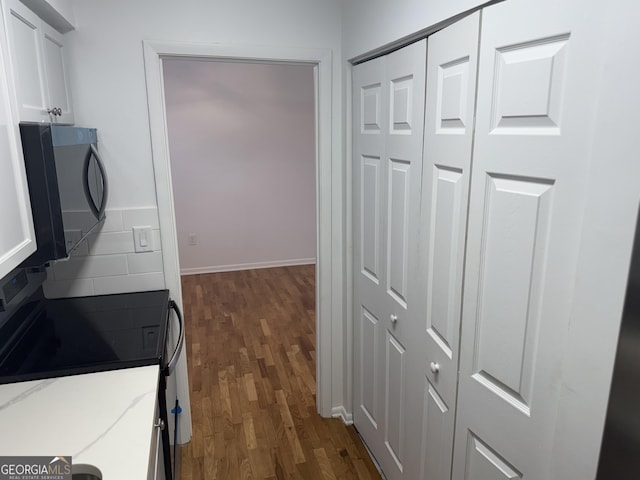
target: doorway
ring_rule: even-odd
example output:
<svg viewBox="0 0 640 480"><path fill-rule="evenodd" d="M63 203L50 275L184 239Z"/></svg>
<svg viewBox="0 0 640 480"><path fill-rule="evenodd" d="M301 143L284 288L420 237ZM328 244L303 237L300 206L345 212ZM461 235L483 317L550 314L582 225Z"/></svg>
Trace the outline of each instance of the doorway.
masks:
<svg viewBox="0 0 640 480"><path fill-rule="evenodd" d="M163 64L165 99L171 160L171 172L181 275L234 271L285 266L315 264L316 247L315 134L314 67L308 64L264 63L180 58L166 58Z"/></svg>
<svg viewBox="0 0 640 480"><path fill-rule="evenodd" d="M304 64L264 63L185 58L166 58L163 63L164 92L171 165L171 172L186 329L186 341L193 426L193 440L182 452L182 474L197 477L204 464L214 464L236 475L235 464L246 463L256 477L266 477L280 469L292 469L285 461L292 455L300 461L306 459L301 442L291 435L286 443L276 441L270 426L288 418L270 407L276 405L298 410L305 416L310 405L315 416L315 287L316 221L314 65ZM215 433L223 423L239 425L222 436ZM197 447L203 438L213 445L214 455Z"/></svg>
<svg viewBox="0 0 640 480"><path fill-rule="evenodd" d="M280 63L304 63L313 65L315 86L316 137L315 148L316 190L317 267L315 275L316 311L316 410L324 417L332 416L332 384L335 371L341 371L342 359L342 344L332 340L332 331L341 328L342 318L331 313L343 301L341 284L335 281L336 273L340 269L342 251L331 246L336 242L332 232L339 234L342 230L341 214L332 210L335 193L331 184L341 180L340 159L332 150L332 59L330 50L278 47L252 47L173 43L143 41L153 163L155 175L166 287L172 292L172 297L182 306L175 208L172 189L162 66L164 59L178 57ZM178 431L178 442L187 443L192 435L186 355L182 355L177 368L176 388L186 408L183 412L183 420Z"/></svg>

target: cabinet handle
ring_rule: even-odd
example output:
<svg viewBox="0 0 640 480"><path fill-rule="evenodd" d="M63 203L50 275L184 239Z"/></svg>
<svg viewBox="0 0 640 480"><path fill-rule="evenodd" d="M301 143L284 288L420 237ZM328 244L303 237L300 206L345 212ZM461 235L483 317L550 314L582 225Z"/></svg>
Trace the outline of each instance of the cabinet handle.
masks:
<svg viewBox="0 0 640 480"><path fill-rule="evenodd" d="M435 362L431 362L430 365L430 369L433 374L438 374L440 370L440 366L439 364Z"/></svg>
<svg viewBox="0 0 640 480"><path fill-rule="evenodd" d="M160 419L157 419L154 425L154 427L156 427L160 429L160 430L164 430L165 428L165 424L164 420Z"/></svg>
<svg viewBox="0 0 640 480"><path fill-rule="evenodd" d="M393 325L395 325L396 324L398 320L398 316L394 314L391 314L390 316L390 320Z"/></svg>

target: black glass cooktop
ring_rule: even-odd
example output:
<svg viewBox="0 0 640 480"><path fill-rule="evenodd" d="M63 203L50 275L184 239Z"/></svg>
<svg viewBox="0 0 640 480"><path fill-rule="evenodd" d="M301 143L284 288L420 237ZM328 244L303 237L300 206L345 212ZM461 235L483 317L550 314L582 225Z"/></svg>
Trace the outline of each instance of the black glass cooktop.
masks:
<svg viewBox="0 0 640 480"><path fill-rule="evenodd" d="M44 298L40 288L0 329L0 384L68 375L157 364L161 364L165 354L165 342L168 316L169 294L167 290L49 300Z"/></svg>

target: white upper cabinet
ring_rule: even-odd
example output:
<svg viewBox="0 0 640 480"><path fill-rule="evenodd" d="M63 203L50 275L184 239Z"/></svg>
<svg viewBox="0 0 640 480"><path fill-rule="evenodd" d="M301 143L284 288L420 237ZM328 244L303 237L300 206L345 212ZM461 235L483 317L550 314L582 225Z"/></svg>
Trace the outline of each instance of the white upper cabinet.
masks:
<svg viewBox="0 0 640 480"><path fill-rule="evenodd" d="M42 23L42 35L47 92L50 106L61 109L60 115L55 116L58 123L73 123L73 114L65 62L63 36L47 24Z"/></svg>
<svg viewBox="0 0 640 480"><path fill-rule="evenodd" d="M0 42L0 170L2 174L0 178L0 278L5 276L36 250L36 245L22 151L19 145L19 139L17 111L11 78L6 46L5 42ZM5 31L4 24L0 22L0 38L5 38Z"/></svg>
<svg viewBox="0 0 640 480"><path fill-rule="evenodd" d="M73 123L74 119L71 104L70 92L65 62L63 35L48 25L18 0L3 0L3 8L8 38L10 59L13 67L14 80L18 101L19 117L20 121L32 122Z"/></svg>

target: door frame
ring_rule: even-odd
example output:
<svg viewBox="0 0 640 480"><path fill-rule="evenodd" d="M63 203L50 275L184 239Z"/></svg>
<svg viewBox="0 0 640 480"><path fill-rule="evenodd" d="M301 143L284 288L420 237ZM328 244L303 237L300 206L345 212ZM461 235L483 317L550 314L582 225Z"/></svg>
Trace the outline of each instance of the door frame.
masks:
<svg viewBox="0 0 640 480"><path fill-rule="evenodd" d="M157 199L166 289L170 290L175 301L182 307L182 298L175 213L171 176L167 121L164 97L164 86L162 58L173 57L282 64L314 64L316 133L316 270L316 404L318 413L324 417L332 416L332 393L333 367L332 356L340 357L342 352L334 345L336 351L332 353L332 313L336 305L341 305L340 291L332 280L335 269L341 269L340 249L332 248L333 237L332 232L340 232L342 219L338 212L334 212L332 206L335 194L332 188L333 163L337 161L332 153L332 52L328 49L310 49L306 48L205 44L143 40L143 47L152 155ZM189 399L189 383L182 380L187 378L186 355L182 354L178 366L178 391L181 398ZM183 421L180 433L181 443L188 441L191 436L191 421ZM189 406L186 401L183 408Z"/></svg>

